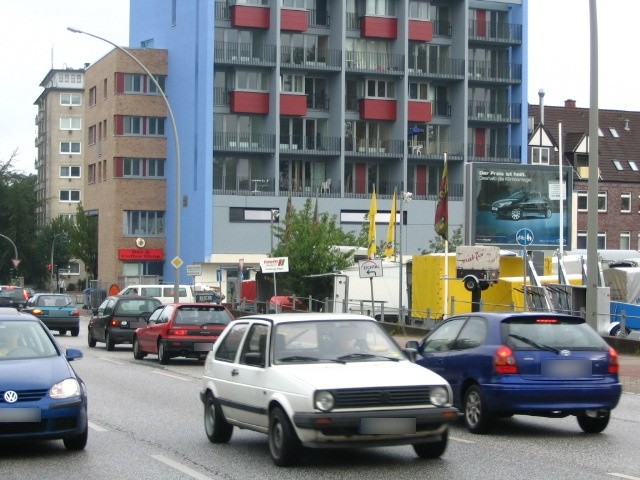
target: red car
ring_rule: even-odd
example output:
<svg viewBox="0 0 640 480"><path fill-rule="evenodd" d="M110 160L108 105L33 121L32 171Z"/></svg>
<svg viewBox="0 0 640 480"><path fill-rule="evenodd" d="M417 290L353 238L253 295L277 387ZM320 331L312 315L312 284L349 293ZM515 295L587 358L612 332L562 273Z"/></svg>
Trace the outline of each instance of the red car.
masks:
<svg viewBox="0 0 640 480"><path fill-rule="evenodd" d="M307 307L305 302L299 298L295 298L295 306L294 303L294 296L274 296L270 298L268 308L268 313L278 313L288 311L306 311Z"/></svg>
<svg viewBox="0 0 640 480"><path fill-rule="evenodd" d="M135 359L143 359L148 354L157 354L160 364L167 364L171 358L182 357L204 359L221 333L229 322L235 318L224 305L207 303L173 303L158 307L149 318L146 326L136 329L133 339L133 355Z"/></svg>

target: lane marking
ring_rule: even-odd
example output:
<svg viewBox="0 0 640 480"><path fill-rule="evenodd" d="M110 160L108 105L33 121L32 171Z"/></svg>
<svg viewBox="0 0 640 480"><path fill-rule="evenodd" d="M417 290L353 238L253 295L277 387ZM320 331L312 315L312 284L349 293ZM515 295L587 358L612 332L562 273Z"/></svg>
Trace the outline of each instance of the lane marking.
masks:
<svg viewBox="0 0 640 480"><path fill-rule="evenodd" d="M159 375L161 375L175 379L185 381L192 381L188 378L186 378L182 376L179 376L164 372L160 371L153 370L152 373Z"/></svg>
<svg viewBox="0 0 640 480"><path fill-rule="evenodd" d="M124 364L126 363L115 360L112 359L107 357L98 357L102 360L112 363L120 365L126 365Z"/></svg>
<svg viewBox="0 0 640 480"><path fill-rule="evenodd" d="M477 442L470 440L464 439L459 437L449 436L449 440L450 439L461 443L474 444Z"/></svg>
<svg viewBox="0 0 640 480"><path fill-rule="evenodd" d="M186 466L161 455L151 455L151 457L195 479L200 480L213 480L212 478L201 474L198 472Z"/></svg>
<svg viewBox="0 0 640 480"><path fill-rule="evenodd" d="M90 428L98 432L105 432L109 430L99 426L92 422L88 422L89 429Z"/></svg>
<svg viewBox="0 0 640 480"><path fill-rule="evenodd" d="M616 473L607 473L607 475L611 476L628 480L640 480L640 477L627 475L626 474Z"/></svg>

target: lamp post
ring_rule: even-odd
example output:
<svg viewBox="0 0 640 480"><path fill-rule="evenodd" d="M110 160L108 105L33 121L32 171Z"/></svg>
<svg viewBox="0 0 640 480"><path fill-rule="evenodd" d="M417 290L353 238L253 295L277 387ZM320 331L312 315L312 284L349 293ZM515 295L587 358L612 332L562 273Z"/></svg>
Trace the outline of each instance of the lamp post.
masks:
<svg viewBox="0 0 640 480"><path fill-rule="evenodd" d="M0 236L8 241L13 245L14 251L14 259L12 259L14 268L17 269L20 262L18 255L17 248L14 242L8 237L2 234L0 234ZM9 284L10 282L11 284L11 278L10 280Z"/></svg>
<svg viewBox="0 0 640 480"><path fill-rule="evenodd" d="M141 61L128 51L109 40L100 36L71 27L66 27L69 31L89 36L105 42L124 53L143 69L155 86L165 102L169 115L173 130L175 150L175 159L176 171L175 175L176 183L176 195L175 200L176 204L175 233L175 256L171 263L175 267L174 288L174 302L179 303L179 269L183 262L180 257L181 213L180 215L181 204L180 200L181 196L181 178L180 174L181 168L179 138L175 118L170 104L162 88L155 77Z"/></svg>
<svg viewBox="0 0 640 480"><path fill-rule="evenodd" d="M411 202L413 193L409 192L400 192L400 216L398 242L399 268L399 298L398 302L399 308L399 320L400 325L404 325L403 304L403 270L402 247L402 232L404 220L404 203ZM391 213L395 215L395 212Z"/></svg>
<svg viewBox="0 0 640 480"><path fill-rule="evenodd" d="M278 219L279 217L279 210L277 209L271 209L270 216L270 232L271 236L270 253L271 258L273 255L274 248L273 239L273 227L274 221Z"/></svg>
<svg viewBox="0 0 640 480"><path fill-rule="evenodd" d="M56 238L65 236L64 232L59 233L55 233L53 238L51 248L50 262L51 268L51 274L50 278L51 288L52 293L56 291L58 287L57 278L57 269L54 264L54 250ZM55 275L56 280L54 283L54 276ZM55 274L54 272L55 269Z"/></svg>

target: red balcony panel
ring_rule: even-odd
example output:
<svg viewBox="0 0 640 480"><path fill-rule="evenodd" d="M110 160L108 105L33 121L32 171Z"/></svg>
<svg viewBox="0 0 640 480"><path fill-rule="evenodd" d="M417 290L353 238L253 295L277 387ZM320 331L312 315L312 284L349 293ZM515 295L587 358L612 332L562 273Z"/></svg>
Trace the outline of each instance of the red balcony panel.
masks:
<svg viewBox="0 0 640 480"><path fill-rule="evenodd" d="M238 91L233 91L230 95L230 111L233 113L244 113L265 114L269 113L269 93Z"/></svg>
<svg viewBox="0 0 640 480"><path fill-rule="evenodd" d="M246 27L251 28L261 28L268 29L270 26L270 10L268 7L239 5L235 5L230 8L231 25L236 28Z"/></svg>
<svg viewBox="0 0 640 480"><path fill-rule="evenodd" d="M417 165L415 172L415 194L420 195L427 195L427 190L426 188L427 184L427 169L426 165Z"/></svg>
<svg viewBox="0 0 640 480"><path fill-rule="evenodd" d="M361 37L382 38L393 39L397 38L397 18L378 17L366 16L361 18Z"/></svg>
<svg viewBox="0 0 640 480"><path fill-rule="evenodd" d="M385 120L396 121L397 104L396 100L373 99L367 98L360 100L360 118L364 120Z"/></svg>
<svg viewBox="0 0 640 480"><path fill-rule="evenodd" d="M302 32L307 30L308 26L308 12L304 10L282 9L281 14L281 30L293 31L297 31Z"/></svg>
<svg viewBox="0 0 640 480"><path fill-rule="evenodd" d="M412 122L431 122L432 118L432 106L431 102L408 101L408 120Z"/></svg>
<svg viewBox="0 0 640 480"><path fill-rule="evenodd" d="M305 116L307 113L307 95L301 94L282 93L280 96L280 114L290 116Z"/></svg>
<svg viewBox="0 0 640 480"><path fill-rule="evenodd" d="M433 24L431 21L415 20L409 20L409 40L416 41L423 41L428 42L433 39Z"/></svg>

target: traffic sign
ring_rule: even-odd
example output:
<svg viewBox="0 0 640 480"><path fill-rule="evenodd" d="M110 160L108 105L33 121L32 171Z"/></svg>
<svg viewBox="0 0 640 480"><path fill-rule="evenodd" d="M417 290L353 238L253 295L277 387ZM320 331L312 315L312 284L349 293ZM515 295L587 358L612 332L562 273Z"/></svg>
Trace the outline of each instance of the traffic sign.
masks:
<svg viewBox="0 0 640 480"><path fill-rule="evenodd" d="M516 241L519 245L523 246L527 246L533 243L534 238L534 234L530 229L526 228L520 228L516 233Z"/></svg>
<svg viewBox="0 0 640 480"><path fill-rule="evenodd" d="M202 265L200 264L192 264L186 266L186 274L189 276L201 276L202 274Z"/></svg>
<svg viewBox="0 0 640 480"><path fill-rule="evenodd" d="M359 278L365 278L382 277L383 273L382 260L378 259L371 259L369 260L361 260L358 262L359 268Z"/></svg>
<svg viewBox="0 0 640 480"><path fill-rule="evenodd" d="M175 269L179 269L183 264L184 263L182 259L178 256L175 256L171 262Z"/></svg>
<svg viewBox="0 0 640 480"><path fill-rule="evenodd" d="M21 259L20 259L14 258L16 259L12 259L13 266L16 270L18 268L21 262Z"/></svg>

